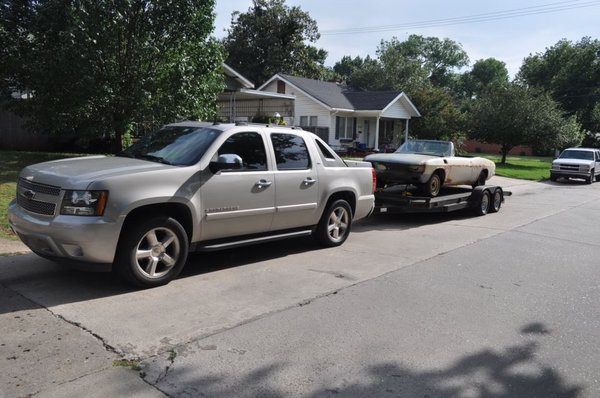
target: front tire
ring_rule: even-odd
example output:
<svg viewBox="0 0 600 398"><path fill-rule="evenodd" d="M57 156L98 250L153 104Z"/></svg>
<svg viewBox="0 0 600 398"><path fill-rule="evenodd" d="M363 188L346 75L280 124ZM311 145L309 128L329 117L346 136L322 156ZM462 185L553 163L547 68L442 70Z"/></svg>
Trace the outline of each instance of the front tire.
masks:
<svg viewBox="0 0 600 398"><path fill-rule="evenodd" d="M349 235L351 229L352 215L350 206L346 200L338 199L329 204L323 214L318 224L314 235L316 239L322 246L329 247L334 247L343 244Z"/></svg>
<svg viewBox="0 0 600 398"><path fill-rule="evenodd" d="M166 216L156 216L138 225L132 225L123 232L117 255L116 271L126 280L137 286L146 288L160 286L166 284L178 276L187 259L189 244L187 235L184 229L178 221Z"/></svg>
<svg viewBox="0 0 600 398"><path fill-rule="evenodd" d="M590 174L586 179L586 183L588 184L592 184L594 182L595 178L595 171L593 168L590 172Z"/></svg>
<svg viewBox="0 0 600 398"><path fill-rule="evenodd" d="M436 197L439 193L441 189L442 183L440 175L438 172L433 173L428 182L422 185L422 190L425 195L433 197Z"/></svg>

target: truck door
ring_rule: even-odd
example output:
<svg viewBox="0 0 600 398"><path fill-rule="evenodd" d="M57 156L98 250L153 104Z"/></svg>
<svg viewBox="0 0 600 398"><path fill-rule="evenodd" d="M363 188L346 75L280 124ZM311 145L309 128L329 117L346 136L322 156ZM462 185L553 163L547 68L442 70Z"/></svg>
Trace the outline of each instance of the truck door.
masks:
<svg viewBox="0 0 600 398"><path fill-rule="evenodd" d="M201 187L201 203L203 213L201 239L205 240L222 238L238 235L266 232L270 229L275 209L275 192L273 172L268 169L264 138L260 132L240 132L232 135L225 141L214 155L212 160L235 159L237 164L229 168L224 168L210 175Z"/></svg>
<svg viewBox="0 0 600 398"><path fill-rule="evenodd" d="M294 134L277 132L269 134L274 151L276 165L274 170L275 184L275 204L276 210L273 221L272 230L277 230L300 227L315 224L318 219L318 215L316 215L318 198L318 181L315 163L311 160L304 138Z"/></svg>

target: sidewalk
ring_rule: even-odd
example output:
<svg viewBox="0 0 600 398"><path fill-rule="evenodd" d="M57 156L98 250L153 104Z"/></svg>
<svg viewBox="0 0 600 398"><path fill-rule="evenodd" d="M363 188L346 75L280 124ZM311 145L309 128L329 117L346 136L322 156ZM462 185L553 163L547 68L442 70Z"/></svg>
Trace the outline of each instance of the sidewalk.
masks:
<svg viewBox="0 0 600 398"><path fill-rule="evenodd" d="M0 238L0 255L4 254L19 253L29 253L30 249L20 241L16 241Z"/></svg>

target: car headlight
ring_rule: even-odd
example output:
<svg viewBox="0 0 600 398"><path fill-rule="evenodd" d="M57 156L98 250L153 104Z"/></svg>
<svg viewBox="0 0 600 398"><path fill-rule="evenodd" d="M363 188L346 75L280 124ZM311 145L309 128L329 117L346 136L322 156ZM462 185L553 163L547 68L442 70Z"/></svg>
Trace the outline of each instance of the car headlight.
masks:
<svg viewBox="0 0 600 398"><path fill-rule="evenodd" d="M423 173L425 169L425 166L423 165L419 165L417 166L408 166L408 170L411 172L418 173Z"/></svg>
<svg viewBox="0 0 600 398"><path fill-rule="evenodd" d="M580 165L579 167L580 171L589 172L591 168L591 166L589 165Z"/></svg>
<svg viewBox="0 0 600 398"><path fill-rule="evenodd" d="M68 190L65 192L60 211L61 215L101 216L104 214L108 196L108 191L98 191L76 190Z"/></svg>

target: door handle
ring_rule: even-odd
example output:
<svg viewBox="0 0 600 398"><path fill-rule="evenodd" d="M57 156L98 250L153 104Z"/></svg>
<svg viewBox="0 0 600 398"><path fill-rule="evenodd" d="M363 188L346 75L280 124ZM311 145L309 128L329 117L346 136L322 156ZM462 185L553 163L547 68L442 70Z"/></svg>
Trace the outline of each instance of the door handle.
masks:
<svg viewBox="0 0 600 398"><path fill-rule="evenodd" d="M307 177L303 182L304 185L308 186L313 184L317 182L317 180L312 178L313 177Z"/></svg>
<svg viewBox="0 0 600 398"><path fill-rule="evenodd" d="M272 183L272 181L268 181L264 179L262 179L255 183L255 186L259 189L265 188L270 186Z"/></svg>

